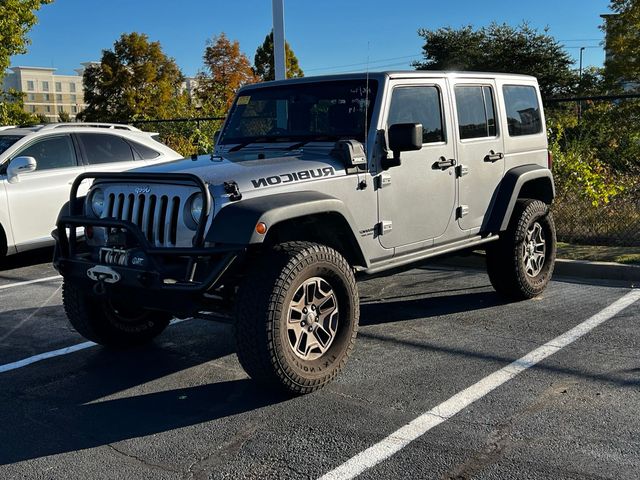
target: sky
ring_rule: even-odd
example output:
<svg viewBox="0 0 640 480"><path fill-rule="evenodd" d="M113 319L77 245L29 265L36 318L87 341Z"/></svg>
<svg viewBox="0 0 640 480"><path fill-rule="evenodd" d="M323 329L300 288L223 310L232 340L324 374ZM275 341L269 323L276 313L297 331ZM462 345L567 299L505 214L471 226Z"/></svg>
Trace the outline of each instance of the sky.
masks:
<svg viewBox="0 0 640 480"><path fill-rule="evenodd" d="M525 21L537 29L547 29L577 61L580 47L584 47L583 66L602 66L604 59L600 14L608 12L609 0L538 0L534 2L513 0L364 0L285 0L285 35L307 76L361 70L395 70L411 68L411 62L421 59L422 38L417 35L418 28L433 29L449 26L455 28L470 24L477 28L495 22L517 25ZM272 27L271 0L55 0L52 4L43 6L38 14L39 22L28 35L32 41L27 54L12 57L12 66L36 66L57 68L59 74L72 74L81 62L100 60L102 49L110 49L121 34L134 31L147 34L151 40L160 42L165 53L173 58L186 76L194 76L202 67L202 55L208 39L224 31L230 39L239 41L242 50L253 63L255 51Z"/></svg>

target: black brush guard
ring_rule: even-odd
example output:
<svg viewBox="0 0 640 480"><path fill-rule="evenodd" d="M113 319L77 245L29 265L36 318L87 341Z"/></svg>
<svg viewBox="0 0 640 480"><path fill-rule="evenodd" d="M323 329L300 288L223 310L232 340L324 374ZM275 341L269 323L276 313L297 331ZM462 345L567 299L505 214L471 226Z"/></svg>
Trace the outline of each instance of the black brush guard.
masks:
<svg viewBox="0 0 640 480"><path fill-rule="evenodd" d="M211 209L211 202L206 185L199 177L190 174L142 173L96 173L84 173L76 178L71 189L69 207L69 214L59 218L53 235L56 241L54 266L66 280L71 281L75 287L92 291L95 296L117 297L121 300L133 301L143 308L166 311L179 315L190 315L203 308L203 303L212 304L211 300L204 301L204 295L215 290L238 257L244 253L244 248L221 246L205 247L205 235L206 221ZM177 182L198 187L203 195L203 206L192 247L157 247L151 244L137 225L129 221L106 218L96 218L83 214L84 204L76 195L82 180L92 179L101 181L159 183ZM76 228L101 227L112 231L125 232L127 247L143 253L145 261L145 266L117 265L99 262L91 248L82 250L77 239ZM118 274L120 279L114 283L102 280L93 280L88 277L88 270L102 264ZM196 280L196 270L200 262L210 269ZM182 260L184 264L183 272L176 276L176 265Z"/></svg>

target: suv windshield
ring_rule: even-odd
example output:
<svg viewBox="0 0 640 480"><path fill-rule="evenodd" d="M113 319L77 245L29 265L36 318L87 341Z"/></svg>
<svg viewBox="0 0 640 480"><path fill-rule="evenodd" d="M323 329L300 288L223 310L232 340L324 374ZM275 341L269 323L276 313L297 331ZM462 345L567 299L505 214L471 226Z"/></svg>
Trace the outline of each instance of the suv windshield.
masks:
<svg viewBox="0 0 640 480"><path fill-rule="evenodd" d="M22 136L16 135L0 135L0 154L1 154L7 150L12 145L22 138Z"/></svg>
<svg viewBox="0 0 640 480"><path fill-rule="evenodd" d="M363 142L365 138L365 130L370 122L378 88L377 81L364 79L291 84L279 86L249 89L245 89L237 98L231 110L229 120L220 140L220 144L245 144L255 142L282 142L333 141L341 139L356 139Z"/></svg>

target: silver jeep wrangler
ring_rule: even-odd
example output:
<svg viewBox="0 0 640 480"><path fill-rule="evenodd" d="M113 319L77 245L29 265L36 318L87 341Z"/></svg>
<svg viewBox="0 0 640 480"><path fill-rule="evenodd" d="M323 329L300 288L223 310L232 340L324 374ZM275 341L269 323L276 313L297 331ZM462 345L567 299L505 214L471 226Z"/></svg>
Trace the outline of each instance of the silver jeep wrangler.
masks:
<svg viewBox="0 0 640 480"><path fill-rule="evenodd" d="M307 393L327 385L343 367L354 345L359 322L359 298L355 278L411 266L428 258L460 250L486 248L489 277L498 294L521 300L541 294L552 276L556 249L555 228L549 209L554 193L541 99L535 77L483 73L389 72L307 78L250 85L239 91L212 154L123 173L92 173L76 179L67 212L57 221L55 265L64 278L64 305L72 326L86 338L107 346L121 347L148 342L163 331L173 316L225 319L234 322L239 360L251 378L296 393ZM88 177L95 179L87 197L77 197L78 185Z"/></svg>

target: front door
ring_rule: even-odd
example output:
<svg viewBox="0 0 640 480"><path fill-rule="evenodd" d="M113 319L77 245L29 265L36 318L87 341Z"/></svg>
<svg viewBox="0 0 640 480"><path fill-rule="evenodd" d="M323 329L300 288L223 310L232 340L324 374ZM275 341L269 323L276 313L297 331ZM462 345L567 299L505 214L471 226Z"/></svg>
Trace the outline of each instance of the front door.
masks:
<svg viewBox="0 0 640 480"><path fill-rule="evenodd" d="M455 201L455 181L454 140L450 128L452 117L449 104L443 100L447 87L445 79L430 79L427 83L415 84L415 81L400 81L393 84L386 123L387 127L399 123L421 123L423 128L422 150L401 153L401 166L391 168L379 175L378 190L380 243L385 248L407 247L403 251L411 251L411 244L420 249L429 240L435 239L444 233L452 217Z"/></svg>
<svg viewBox="0 0 640 480"><path fill-rule="evenodd" d="M502 178L505 164L503 138L497 121L496 108L495 82L488 80L471 81L466 78L454 83L454 92L458 129L457 154L460 174L459 185L459 205L457 211L458 221L461 229L468 230L481 227Z"/></svg>
<svg viewBox="0 0 640 480"><path fill-rule="evenodd" d="M4 178L14 239L18 250L28 245L30 247L52 243L51 233L54 229L57 218L61 208L69 199L70 188L73 181L85 169L78 164L73 143L70 136L66 134L57 134L36 140L13 155L13 158L20 156L29 156L36 159L37 167L33 172L20 174L18 182L10 183Z"/></svg>

